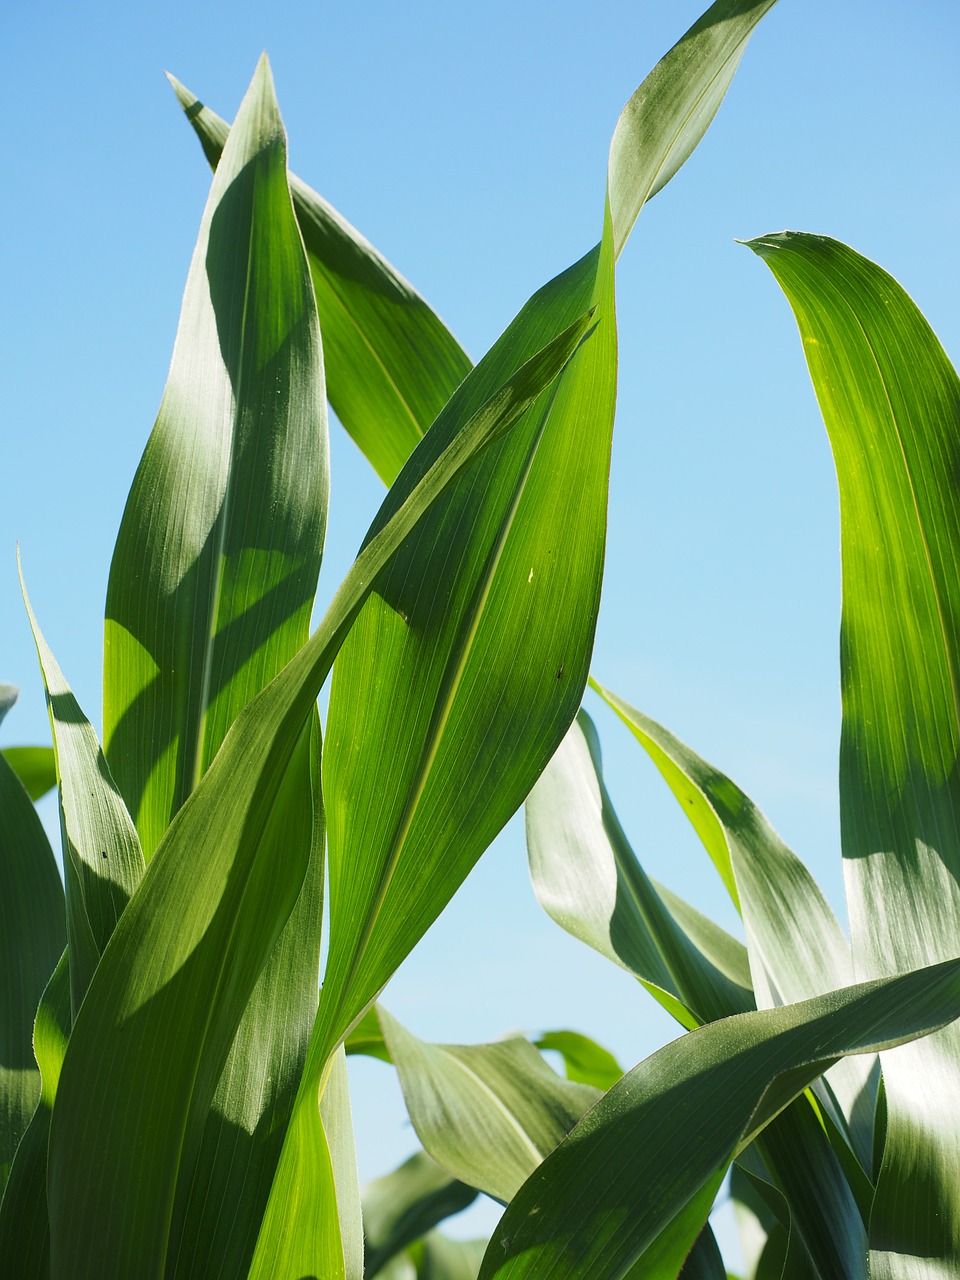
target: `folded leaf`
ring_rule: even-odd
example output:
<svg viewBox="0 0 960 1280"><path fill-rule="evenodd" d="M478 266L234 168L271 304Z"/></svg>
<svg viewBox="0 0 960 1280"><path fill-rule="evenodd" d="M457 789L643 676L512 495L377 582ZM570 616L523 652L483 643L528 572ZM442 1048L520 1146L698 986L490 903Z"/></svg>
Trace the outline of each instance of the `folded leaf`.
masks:
<svg viewBox="0 0 960 1280"><path fill-rule="evenodd" d="M960 803L958 677L960 666L960 511L956 499L956 461L960 431L960 380L923 317L901 287L881 269L834 240L784 232L749 243L770 267L793 307L836 462L840 490L843 596L841 639L842 726L840 773L841 825L851 928L858 973L881 975L956 954L960 911ZM960 1108L960 1032L955 1027L883 1062L888 1114L887 1139L870 1226L871 1274L881 1280L937 1278L960 1269Z"/></svg>
<svg viewBox="0 0 960 1280"><path fill-rule="evenodd" d="M21 575L24 599L40 661L52 731L58 779L66 897L66 919L72 1011L75 1016L97 965L121 914L142 878L145 865L137 832L111 774L95 732L79 706L43 636L27 596Z"/></svg>
<svg viewBox="0 0 960 1280"><path fill-rule="evenodd" d="M414 447L472 366L470 360L422 297L338 212L294 175L290 176L291 191L311 270L324 345L328 396L337 416L386 484L391 484ZM171 75L171 83L211 165L216 168L230 128Z"/></svg>
<svg viewBox="0 0 960 1280"><path fill-rule="evenodd" d="M390 1053L397 1068L407 1110L421 1143L434 1160L454 1176L506 1203L546 1155L550 1153L602 1094L595 1088L566 1081L553 1072L534 1047L520 1036L482 1045L441 1045L424 1042L408 1031L379 1006L379 1016Z"/></svg>
<svg viewBox="0 0 960 1280"><path fill-rule="evenodd" d="M952 961L894 978L865 983L794 1005L738 1015L694 1030L655 1053L610 1090L520 1190L507 1209L485 1255L481 1278L535 1277L539 1280L616 1280L627 1275L676 1276L703 1224L731 1160L804 1088L839 1056L888 1048L941 1027L960 1014L960 961Z"/></svg>
<svg viewBox="0 0 960 1280"><path fill-rule="evenodd" d="M533 1042L538 1049L558 1052L563 1060L567 1078L572 1081L590 1085L604 1092L623 1075L623 1069L612 1054L587 1036L568 1030L555 1030L541 1033Z"/></svg>

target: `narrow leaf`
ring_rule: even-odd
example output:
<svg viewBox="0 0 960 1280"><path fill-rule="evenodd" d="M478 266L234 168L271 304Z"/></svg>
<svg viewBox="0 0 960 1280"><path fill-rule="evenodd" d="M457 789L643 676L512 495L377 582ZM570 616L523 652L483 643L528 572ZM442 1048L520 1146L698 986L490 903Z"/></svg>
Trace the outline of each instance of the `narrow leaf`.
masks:
<svg viewBox="0 0 960 1280"><path fill-rule="evenodd" d="M841 825L852 934L858 973L885 974L956 954L960 899L960 804L958 680L960 665L960 514L956 498L956 462L960 429L960 381L927 323L903 289L882 270L835 240L784 232L749 244L768 264L793 307L836 462L840 493L843 584L841 643L842 726L840 775ZM960 1032L955 1027L883 1062L888 1117L887 1138L871 1222L871 1274L882 1280L928 1280L960 1269L960 1114L955 1104L960 1076Z"/></svg>
<svg viewBox="0 0 960 1280"><path fill-rule="evenodd" d="M407 1110L421 1143L434 1160L454 1176L506 1203L535 1168L552 1151L601 1095L598 1089L564 1080L551 1070L531 1043L517 1036L489 1044L466 1046L429 1044L414 1036L379 1006L379 1018L400 1079Z"/></svg>
<svg viewBox="0 0 960 1280"><path fill-rule="evenodd" d="M743 1014L701 1027L659 1050L611 1089L528 1181L509 1205L485 1255L482 1278L535 1277L539 1280L618 1280L646 1262L649 1275L675 1275L693 1244L731 1160L811 1081L839 1056L887 1048L940 1027L960 1014L960 960L889 979L862 984L797 1004Z"/></svg>
<svg viewBox="0 0 960 1280"><path fill-rule="evenodd" d="M310 265L324 345L328 396L337 416L386 484L391 484L414 447L472 366L470 360L425 301L370 243L318 194L291 174L291 193ZM171 75L170 81L212 167L216 168L230 128Z"/></svg>
<svg viewBox="0 0 960 1280"><path fill-rule="evenodd" d="M72 1008L74 1017L114 928L143 875L144 860L136 830L113 779L93 727L83 713L44 638L29 601L21 573L21 585L43 677L52 731L58 780L66 898L66 923Z"/></svg>

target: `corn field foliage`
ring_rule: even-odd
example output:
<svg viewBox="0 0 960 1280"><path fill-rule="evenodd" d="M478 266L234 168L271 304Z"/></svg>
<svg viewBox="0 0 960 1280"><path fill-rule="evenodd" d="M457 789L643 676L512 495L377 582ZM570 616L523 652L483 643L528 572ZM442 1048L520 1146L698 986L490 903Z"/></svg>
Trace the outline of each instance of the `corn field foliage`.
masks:
<svg viewBox="0 0 960 1280"><path fill-rule="evenodd" d="M329 204L289 170L269 63L263 58L231 126L176 80L172 88L214 174L186 284L169 379L121 518L106 594L102 741L74 697L22 587L48 703L53 746L8 748L0 759L0 1270L30 1280L249 1278L253 1280L724 1280L727 1274L708 1216L728 1177L750 1280L947 1280L960 1272L960 382L904 289L850 247L810 233L784 232L749 241L792 309L837 466L842 539L840 804L850 940L807 870L736 783L589 673L601 588L617 375L616 264L645 205L691 157L726 94L751 33L776 0L718 0L641 83L615 125L593 247L531 297L475 367L420 294ZM541 906L557 924L631 974L678 1021L678 1038L628 1070L579 1030L472 1045L427 1044L377 1002L386 985L503 826L524 802L531 878ZM604 785L600 740L581 702L589 679L663 776L742 919L742 942L646 875ZM353 564L311 635L329 501L328 402L387 488ZM422 1151L360 1193L345 1058L371 1054L396 1071ZM491 1241L457 1241L440 1228L482 1191L506 1206ZM33 803L55 785L60 799L63 877ZM322 727L316 700L329 679L329 709ZM17 693L0 686L0 717Z"/></svg>

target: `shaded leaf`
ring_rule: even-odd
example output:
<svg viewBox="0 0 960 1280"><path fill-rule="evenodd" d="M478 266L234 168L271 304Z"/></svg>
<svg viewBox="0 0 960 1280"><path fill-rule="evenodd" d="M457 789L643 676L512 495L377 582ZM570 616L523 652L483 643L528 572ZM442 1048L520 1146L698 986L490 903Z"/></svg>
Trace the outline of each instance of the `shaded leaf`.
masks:
<svg viewBox="0 0 960 1280"><path fill-rule="evenodd" d="M897 977L863 984L801 1003L739 1015L703 1026L659 1050L615 1085L532 1176L509 1205L486 1253L481 1276L615 1280L646 1261L651 1275L675 1275L703 1225L730 1161L801 1091L841 1054L876 1051L938 1028L960 1013L960 960Z"/></svg>
<svg viewBox="0 0 960 1280"><path fill-rule="evenodd" d="M418 1152L393 1172L367 1185L362 1193L364 1236L364 1277L374 1277L392 1257L425 1234L446 1218L465 1209L476 1199L477 1191L452 1177L424 1152Z"/></svg>
<svg viewBox="0 0 960 1280"><path fill-rule="evenodd" d="M56 766L52 747L38 746L14 746L3 749L1 753L17 775L32 800L36 801L56 786Z"/></svg>

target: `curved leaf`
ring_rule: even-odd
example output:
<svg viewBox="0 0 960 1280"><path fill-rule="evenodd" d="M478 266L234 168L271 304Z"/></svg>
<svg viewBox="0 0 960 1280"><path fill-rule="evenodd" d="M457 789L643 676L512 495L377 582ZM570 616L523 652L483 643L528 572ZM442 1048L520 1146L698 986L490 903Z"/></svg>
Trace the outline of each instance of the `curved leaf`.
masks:
<svg viewBox="0 0 960 1280"><path fill-rule="evenodd" d="M555 1051L562 1056L567 1079L577 1083L588 1084L605 1092L623 1075L623 1069L612 1054L587 1036L570 1030L554 1030L541 1033L533 1042L538 1049Z"/></svg>
<svg viewBox="0 0 960 1280"><path fill-rule="evenodd" d="M414 1036L379 1006L378 1012L386 1041L398 1072L408 1113L422 1145L437 1163L459 1179L506 1203L527 1177L560 1142L589 1107L602 1095L598 1089L564 1080L549 1068L532 1044L518 1036L483 1045L442 1045L427 1043Z"/></svg>
<svg viewBox="0 0 960 1280"><path fill-rule="evenodd" d="M311 270L323 338L329 400L341 422L386 484L391 484L414 447L472 366L468 357L421 296L334 208L292 174L291 191ZM229 132L228 125L173 77L168 77L212 167L216 168Z"/></svg>
<svg viewBox="0 0 960 1280"><path fill-rule="evenodd" d="M417 1153L391 1173L369 1184L362 1193L364 1236L364 1280L377 1275L392 1257L424 1235L444 1219L465 1209L477 1198L477 1190L453 1178L423 1151Z"/></svg>
<svg viewBox="0 0 960 1280"><path fill-rule="evenodd" d="M731 1160L804 1088L839 1056L890 1047L943 1026L960 1013L960 961L952 961L894 978L867 983L797 1004L739 1015L698 1028L655 1053L610 1090L520 1190L504 1214L485 1256L481 1277L578 1280L618 1280L645 1263L650 1275L675 1276L704 1223Z"/></svg>
<svg viewBox="0 0 960 1280"><path fill-rule="evenodd" d="M11 1161L38 1102L41 1084L33 1053L32 1038L34 1021L40 999L66 942L64 895L54 856L31 799L6 759L0 759L0 1191L8 1179ZM12 686L0 686L0 715L11 705L17 693L2 694Z"/></svg>
<svg viewBox="0 0 960 1280"><path fill-rule="evenodd" d="M851 926L859 973L887 973L956 954L960 901L960 680L960 511L956 499L957 460L960 455L960 380L923 317L901 287L885 272L836 240L784 232L749 243L771 269L793 307L836 462L840 491L843 585L841 652L843 723L841 742L841 823ZM871 1274L883 1280L941 1276L960 1268L960 1114L955 1104L960 1086L960 1034L955 1027L883 1062L888 1112L887 1139L870 1227Z"/></svg>
<svg viewBox="0 0 960 1280"><path fill-rule="evenodd" d="M14 746L2 749L0 752L17 775L32 800L36 801L56 786L56 768L53 748L42 746Z"/></svg>

